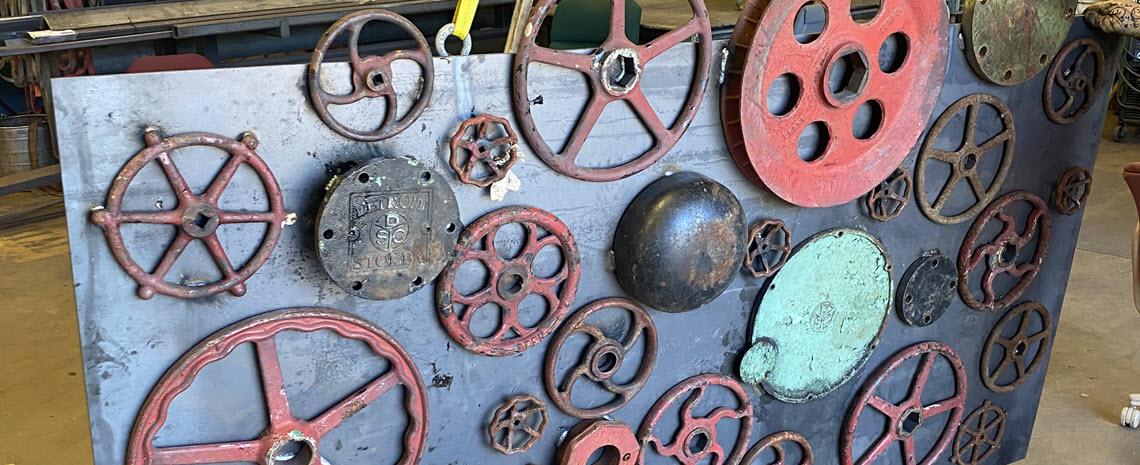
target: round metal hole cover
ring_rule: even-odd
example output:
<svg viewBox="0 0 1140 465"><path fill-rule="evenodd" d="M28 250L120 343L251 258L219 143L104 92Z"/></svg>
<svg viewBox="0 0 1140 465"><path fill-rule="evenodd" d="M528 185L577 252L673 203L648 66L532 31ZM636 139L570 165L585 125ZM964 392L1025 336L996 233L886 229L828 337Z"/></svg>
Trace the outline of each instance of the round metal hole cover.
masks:
<svg viewBox="0 0 1140 465"><path fill-rule="evenodd" d="M758 304L752 327L752 345L741 361L739 371L742 380L761 387L782 402L802 403L825 395L849 380L862 366L876 345L890 307L891 291L891 267L881 242L865 232L849 229L836 229L818 234L801 245L765 290Z"/></svg>
<svg viewBox="0 0 1140 465"><path fill-rule="evenodd" d="M323 267L333 281L352 294L366 299L381 300L395 299L411 294L433 280L448 262L450 252L454 247L461 229L458 208L453 191L437 172L413 159L402 158L377 158L330 181L327 193L318 215L316 231L319 256Z"/></svg>
<svg viewBox="0 0 1140 465"><path fill-rule="evenodd" d="M1026 82L1048 67L1067 36L1074 18L1077 0L965 0L962 35L965 41L966 55L975 71L983 78L995 84L1010 86Z"/></svg>
<svg viewBox="0 0 1140 465"><path fill-rule="evenodd" d="M910 325L921 327L930 325L939 319L950 305L957 287L957 271L953 260L938 251L928 251L911 264L901 279L895 298L895 306L904 322Z"/></svg>

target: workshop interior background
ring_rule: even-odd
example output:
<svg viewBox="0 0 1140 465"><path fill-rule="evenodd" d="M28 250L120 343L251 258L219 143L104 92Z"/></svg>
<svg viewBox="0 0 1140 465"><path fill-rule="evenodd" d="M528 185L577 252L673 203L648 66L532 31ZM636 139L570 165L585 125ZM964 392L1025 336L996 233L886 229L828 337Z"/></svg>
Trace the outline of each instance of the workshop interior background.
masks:
<svg viewBox="0 0 1140 465"><path fill-rule="evenodd" d="M1132 250L1137 205L1121 176L1140 186L1140 153L1140 44L1086 24L1083 0L464 0L192 0L2 0L0 10L0 296L0 465L309 464L558 464L867 465L1140 464L1140 380Z"/></svg>

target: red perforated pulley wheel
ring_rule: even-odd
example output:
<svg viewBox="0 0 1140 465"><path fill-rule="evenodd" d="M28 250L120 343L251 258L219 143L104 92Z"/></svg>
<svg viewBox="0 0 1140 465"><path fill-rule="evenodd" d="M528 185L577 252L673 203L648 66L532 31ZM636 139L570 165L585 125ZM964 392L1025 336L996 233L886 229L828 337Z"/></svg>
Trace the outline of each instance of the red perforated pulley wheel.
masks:
<svg viewBox="0 0 1140 465"><path fill-rule="evenodd" d="M722 120L731 153L741 171L789 203L806 207L825 207L849 202L872 190L906 158L921 134L937 100L944 77L948 54L947 9L943 0L885 0L873 17L855 19L849 0L820 0L812 3L799 0L748 0L731 41L733 49L722 99ZM821 8L826 17L820 34L797 34L794 24L801 9L805 18L818 17ZM810 144L800 140L807 133L806 141L819 141L815 151L800 150Z"/></svg>

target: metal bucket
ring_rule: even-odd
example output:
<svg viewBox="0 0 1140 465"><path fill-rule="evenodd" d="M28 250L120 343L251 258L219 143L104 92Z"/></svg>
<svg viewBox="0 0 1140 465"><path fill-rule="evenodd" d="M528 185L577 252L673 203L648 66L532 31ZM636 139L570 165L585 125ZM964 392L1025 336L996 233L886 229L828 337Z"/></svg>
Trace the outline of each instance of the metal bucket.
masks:
<svg viewBox="0 0 1140 465"><path fill-rule="evenodd" d="M56 163L51 148L47 121L45 115L25 115L0 118L0 177L19 173ZM35 134L34 139L29 139L29 134Z"/></svg>

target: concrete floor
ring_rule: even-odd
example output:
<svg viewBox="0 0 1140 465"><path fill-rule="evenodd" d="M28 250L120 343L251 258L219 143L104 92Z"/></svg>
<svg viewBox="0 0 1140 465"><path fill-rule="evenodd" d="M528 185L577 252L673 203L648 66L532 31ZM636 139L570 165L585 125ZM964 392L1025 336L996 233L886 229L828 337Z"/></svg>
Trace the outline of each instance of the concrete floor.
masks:
<svg viewBox="0 0 1140 465"><path fill-rule="evenodd" d="M1140 142L1123 145L1104 139L1094 177L1096 181L1087 209L1047 381L1026 465L1096 464L1101 465L1140 465L1140 432L1118 426L1119 413L1130 392L1140 392L1140 315L1132 307L1129 240L1137 215L1120 175L1123 164L1140 160ZM83 383L65 230L63 219L54 219L0 231L0 294L6 298L0 312L0 436L0 465L78 465L91 463Z"/></svg>

